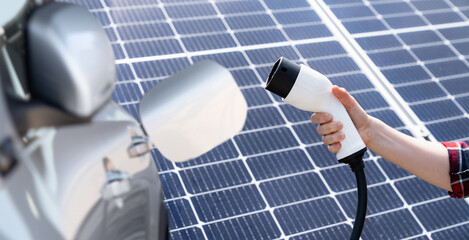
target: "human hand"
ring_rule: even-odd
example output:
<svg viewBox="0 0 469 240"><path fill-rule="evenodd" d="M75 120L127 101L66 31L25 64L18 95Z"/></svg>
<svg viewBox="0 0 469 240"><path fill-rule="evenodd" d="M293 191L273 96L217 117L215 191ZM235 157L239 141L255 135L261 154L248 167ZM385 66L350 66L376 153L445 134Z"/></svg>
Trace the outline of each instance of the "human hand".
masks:
<svg viewBox="0 0 469 240"><path fill-rule="evenodd" d="M332 86L332 92L337 99L343 104L366 146L370 142L371 136L370 126L374 118L370 117L349 93L344 88L340 88L337 86ZM314 113L311 117L311 122L318 124L317 130L319 134L323 135L322 140L324 143L328 145L328 150L333 153L336 153L340 150L341 146L340 142L345 139L344 133L340 131L343 127L342 123L337 121L333 121L333 116L328 113Z"/></svg>

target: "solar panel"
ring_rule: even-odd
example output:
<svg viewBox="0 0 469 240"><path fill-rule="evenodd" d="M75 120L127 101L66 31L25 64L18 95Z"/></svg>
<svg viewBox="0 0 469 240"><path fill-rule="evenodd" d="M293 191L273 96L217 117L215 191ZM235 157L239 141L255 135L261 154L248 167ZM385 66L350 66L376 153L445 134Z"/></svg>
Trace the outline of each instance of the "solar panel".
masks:
<svg viewBox="0 0 469 240"><path fill-rule="evenodd" d="M170 163L155 148L152 152L158 167L170 216L170 234L172 239L344 239L350 235L356 203L355 181L348 167L338 164L334 156L328 152L309 120L309 114L282 103L281 99L265 91L262 86L274 61L281 56L308 65L329 77L333 83L346 87L369 114L409 135L429 131L429 137L440 141L469 140L469 19L469 4L463 0L421 0L351 1L329 0L316 1L296 0L291 1L275 0L222 1L204 0L184 1L156 0L67 0L83 5L92 11L108 33L115 53L118 76L113 98L137 118L137 103L142 94L160 81L189 65L203 59L211 59L228 68L243 92L249 107L247 121L241 133L203 156L184 163ZM394 239L399 238L432 239L458 238L469 235L469 207L465 201L449 199L445 192L418 179L368 150L365 156L369 193L368 217L362 234L363 239Z"/></svg>

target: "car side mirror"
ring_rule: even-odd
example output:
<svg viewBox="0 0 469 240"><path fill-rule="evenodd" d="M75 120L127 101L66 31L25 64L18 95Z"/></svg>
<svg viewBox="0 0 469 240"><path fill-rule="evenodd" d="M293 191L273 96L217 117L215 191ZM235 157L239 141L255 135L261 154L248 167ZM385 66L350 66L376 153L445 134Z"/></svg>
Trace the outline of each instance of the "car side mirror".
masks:
<svg viewBox="0 0 469 240"><path fill-rule="evenodd" d="M195 158L205 153L234 136L242 129L247 115L247 104L238 86L229 71L215 62L209 61L201 61L177 73L171 77L159 83L143 96L140 101L139 110L144 129L154 144L165 157L171 161L180 162Z"/></svg>

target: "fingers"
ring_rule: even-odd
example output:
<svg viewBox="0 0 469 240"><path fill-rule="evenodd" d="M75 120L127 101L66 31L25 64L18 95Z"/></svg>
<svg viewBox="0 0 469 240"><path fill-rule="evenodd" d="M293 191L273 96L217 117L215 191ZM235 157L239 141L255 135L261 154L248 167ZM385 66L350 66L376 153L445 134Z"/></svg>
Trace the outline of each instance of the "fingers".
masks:
<svg viewBox="0 0 469 240"><path fill-rule="evenodd" d="M323 136L322 139L322 140L325 144L329 145L340 142L341 141L345 139L345 134L342 132L337 132L335 133Z"/></svg>
<svg viewBox="0 0 469 240"><path fill-rule="evenodd" d="M337 99L343 104L346 109L349 109L354 107L358 104L354 98L343 88L339 88L338 86L333 86L332 88L332 92Z"/></svg>
<svg viewBox="0 0 469 240"><path fill-rule="evenodd" d="M333 153L337 153L339 151L341 147L341 143L333 143L335 144L328 145L328 151L332 152Z"/></svg>
<svg viewBox="0 0 469 240"><path fill-rule="evenodd" d="M311 119L312 122L316 124L320 124L327 123L332 121L332 115L328 113L317 113L319 112L312 114Z"/></svg>
<svg viewBox="0 0 469 240"><path fill-rule="evenodd" d="M317 127L317 132L322 135L325 135L333 133L339 131L343 128L343 124L342 123L338 121L334 121L334 122L325 123L321 124Z"/></svg>

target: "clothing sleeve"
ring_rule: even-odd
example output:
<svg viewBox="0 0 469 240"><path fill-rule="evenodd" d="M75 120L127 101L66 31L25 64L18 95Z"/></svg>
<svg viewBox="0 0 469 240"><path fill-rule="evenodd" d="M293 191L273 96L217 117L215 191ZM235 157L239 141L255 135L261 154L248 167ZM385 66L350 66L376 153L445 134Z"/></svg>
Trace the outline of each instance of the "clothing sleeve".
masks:
<svg viewBox="0 0 469 240"><path fill-rule="evenodd" d="M448 192L451 197L460 199L469 196L469 149L468 145L464 142L441 142L447 149L449 154L450 176L452 191Z"/></svg>

